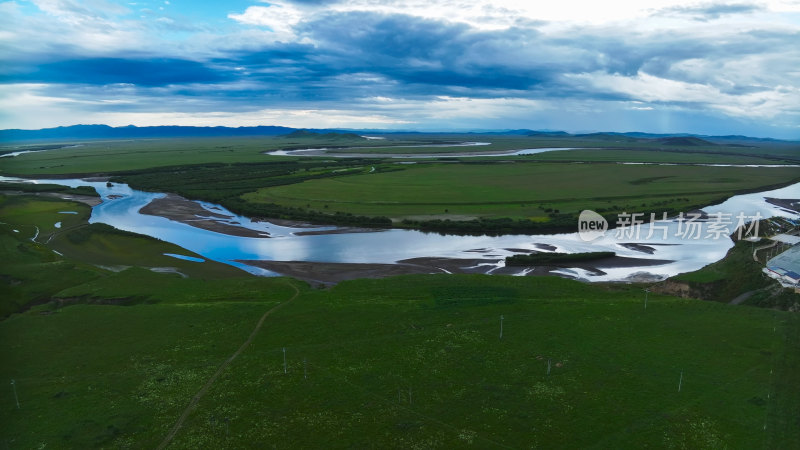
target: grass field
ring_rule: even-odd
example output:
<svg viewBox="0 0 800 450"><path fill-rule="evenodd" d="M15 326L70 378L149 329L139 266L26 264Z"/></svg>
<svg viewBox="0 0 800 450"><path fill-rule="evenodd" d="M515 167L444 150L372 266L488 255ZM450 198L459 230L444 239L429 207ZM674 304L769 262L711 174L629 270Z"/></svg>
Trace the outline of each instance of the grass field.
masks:
<svg viewBox="0 0 800 450"><path fill-rule="evenodd" d="M307 291L270 318L251 346L223 373L179 431L170 448L312 447L451 448L471 445L483 448L530 447L791 448L799 443L797 427L797 317L787 313L654 296L644 311L640 290L623 287L608 289L555 278L417 276L344 283L330 291ZM0 377L15 380L21 407L17 410L10 386L0 392L2 439L11 448L109 448L155 448L208 376L243 342L262 313L292 294L286 280L260 280L262 298L245 301L224 298L168 301L130 306L75 305L42 316L42 308L0 322L3 364ZM188 288L190 281L172 277L171 284ZM205 290L218 291L220 281L208 281ZM499 338L499 315L504 315L503 338ZM287 350L287 374L283 367L283 347Z"/></svg>
<svg viewBox="0 0 800 450"><path fill-rule="evenodd" d="M0 168L4 173L29 175L42 174L61 174L102 173L190 163L197 164L213 162L255 162L263 160L264 156L259 153L265 149L265 139L253 138L218 139L190 139L167 139L116 141L91 141L82 143L81 147L67 148L26 154L0 161Z"/></svg>
<svg viewBox="0 0 800 450"><path fill-rule="evenodd" d="M81 203L34 196L0 196L0 252L3 256L0 260L2 302L0 302L0 316L4 316L27 305L50 301L53 294L76 284L95 282L117 276L111 284L117 287L117 294L105 296L116 301L138 301L164 278L178 275L156 274L147 270L153 280L141 285L143 278L120 283L125 278L113 272L129 267L166 268L199 279L241 276L242 272L227 265L210 261L199 263L178 259L163 255L168 253L198 256L177 246L140 235L122 232L95 224L88 225L89 207ZM73 212L78 214L66 214L61 212Z"/></svg>
<svg viewBox="0 0 800 450"><path fill-rule="evenodd" d="M85 225L89 210L80 204L28 195L0 197L3 312L23 311L0 320L0 381L0 440L6 448L152 448L161 443L193 397L221 365L244 343L265 311L284 305L267 319L253 341L219 376L184 422L167 448L319 447L478 448L611 448L792 448L800 444L800 393L796 388L800 374L800 324L795 314L652 295L645 310L641 287L589 285L558 278L483 276L416 276L346 282L328 290L313 290L291 279L254 277L206 262L204 270L191 270L196 263L170 259L171 264L191 277L151 272L165 252L188 253L152 239ZM97 267L108 263L132 267L116 272Z"/></svg>
<svg viewBox="0 0 800 450"><path fill-rule="evenodd" d="M780 164L787 162L795 163L791 160L769 159L765 157L715 153L698 151L672 151L661 149L619 149L597 148L598 149L575 150L556 151L523 156L519 158L526 160L561 162L590 161L597 162L634 162L688 164ZM796 155L800 158L800 148Z"/></svg>
<svg viewBox="0 0 800 450"><path fill-rule="evenodd" d="M265 188L243 196L246 201L278 204L321 211L341 211L355 214L387 216L397 219L422 216L544 218L552 210L568 213L579 212L584 209L653 212L702 206L736 192L788 182L798 178L797 168L746 168L691 166L651 166L610 164L517 163L513 164L425 164L406 166L402 171L366 174L306 181L302 183Z"/></svg>
<svg viewBox="0 0 800 450"><path fill-rule="evenodd" d="M592 285L556 278L485 276L414 276L345 282L326 290L313 290L296 280L254 277L213 261L198 263L163 256L168 253L198 256L170 244L87 222L90 209L83 204L34 195L0 195L0 383L0 442L3 448L154 448L160 444L197 393L246 340L265 313L280 305L265 321L250 345L227 366L198 402L167 448L645 448L800 448L800 320L795 313L682 299L651 293L645 310L641 285ZM286 176L295 182L243 195L251 202L277 201L302 208L365 214L497 216L542 219L556 208L562 212L607 208L654 210L702 205L741 190L786 183L797 176L796 168L769 169L552 163L438 163L411 165L394 173L363 166L356 175L335 171L362 163L309 160L289 171L250 163L264 157L261 140L240 139L235 145L213 140L150 143L141 154L142 143L99 143L0 161L3 173L63 173L147 169L136 175L158 189L160 182L190 192L213 192L222 199L252 191ZM686 277L689 281L712 282L735 276L741 257ZM191 161L224 164L149 170ZM650 150L617 150L641 158ZM157 273L150 269L166 267L173 273Z"/></svg>
<svg viewBox="0 0 800 450"><path fill-rule="evenodd" d="M651 161L659 162L769 164L800 161L800 148L796 143L780 142L766 142L753 146L716 145L712 146L667 146L628 139L585 138L569 137L564 138L475 135L412 134L408 135L387 135L387 141L371 141L360 139L291 138L281 137L185 138L72 142L78 146L25 154L11 158L0 158L0 173L15 175L44 175L108 173L178 165L220 163L253 163L291 159L287 157L265 156L263 152L280 149L365 146L385 145L385 147L359 150L359 153L373 153L377 158L383 153L397 153L399 149L391 146L433 144L437 145L470 141L491 142L489 146L463 147L404 147L401 152L415 154L440 153L444 156L454 153L516 150L530 148L562 147L595 148L524 157L539 160L625 161Z"/></svg>
<svg viewBox="0 0 800 450"><path fill-rule="evenodd" d="M219 203L238 214L353 226L390 226L393 218L397 225L446 232L532 232L546 228L548 233L572 228L571 218L582 209L602 210L612 214L629 211L673 213L703 206L745 190L789 182L796 168L769 169L680 166L622 166L610 162L719 163L755 164L797 162L799 150L793 143L765 142L749 145L672 145L617 136L565 137L419 134L387 136L385 142L348 137L310 137L174 139L87 142L76 146L0 159L0 173L22 175L52 175L107 174L138 189L177 193L189 198ZM547 147L576 147L584 149L500 159L482 158L442 161L420 160L415 167L380 158L382 154L399 150L412 153L438 152L445 156L467 151L481 152ZM355 145L375 158L279 157L262 154L268 150L327 147L337 152ZM407 147L411 145L443 145L481 139L492 143L481 147ZM517 219L512 225L472 222L455 226L435 221L445 219L460 221ZM592 163L582 168L574 163Z"/></svg>

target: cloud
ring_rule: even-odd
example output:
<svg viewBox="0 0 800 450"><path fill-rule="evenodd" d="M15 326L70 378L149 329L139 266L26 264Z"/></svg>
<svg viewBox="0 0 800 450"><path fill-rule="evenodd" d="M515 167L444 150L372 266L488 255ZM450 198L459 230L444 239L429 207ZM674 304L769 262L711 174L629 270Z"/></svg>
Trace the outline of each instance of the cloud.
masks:
<svg viewBox="0 0 800 450"><path fill-rule="evenodd" d="M121 5L103 0L86 0L81 2L77 2L73 0L32 0L33 3L41 10L52 16L56 17L61 20L69 22L79 22L89 20L105 19L129 13L129 9Z"/></svg>
<svg viewBox="0 0 800 450"><path fill-rule="evenodd" d="M765 10L765 7L759 4L751 3L710 3L712 4L685 6L673 6L656 11L653 15L658 16L685 16L698 21L707 21L719 19L725 16L756 13Z"/></svg>
<svg viewBox="0 0 800 450"><path fill-rule="evenodd" d="M296 8L288 4L283 4L275 3L268 6L250 6L242 14L229 14L228 17L242 24L266 27L276 34L276 39L287 41L291 40L295 37L294 28L303 17L302 12Z"/></svg>
<svg viewBox="0 0 800 450"><path fill-rule="evenodd" d="M456 127L481 126L479 116L537 129L539 121L560 129L552 117L570 125L567 111L591 128L609 110L633 126L657 116L665 123L692 123L676 117L727 117L737 124L748 117L763 123L798 124L797 90L800 86L800 27L769 4L672 4L668 1L639 2L622 12L615 4L577 8L572 0L549 4L537 2L441 0L272 1L234 11L214 5L217 20L200 20L182 5L170 4L170 15L133 11L102 0L35 0L39 10L12 2L0 3L0 83L35 87L38 109L49 102L57 109L70 102L78 114L133 114L137 117L190 117L220 120L226 111L240 120L273 119L257 111L282 111L295 120L305 116L322 120L323 110L338 118L376 117L388 124L407 123ZM557 21L572 9L577 20ZM317 111L302 116L287 111ZM734 17L743 26L731 26Z"/></svg>
<svg viewBox="0 0 800 450"><path fill-rule="evenodd" d="M343 0L288 0L285 2L301 5L313 6L330 5L337 3L341 3ZM266 3L272 3L271 1L263 0Z"/></svg>
<svg viewBox="0 0 800 450"><path fill-rule="evenodd" d="M26 73L19 71L8 77L15 82L97 84L101 85L123 83L145 86L158 86L183 83L213 83L223 81L230 78L225 72L213 70L199 62L166 58L152 59L91 58L60 61L40 64L35 68Z"/></svg>
<svg viewBox="0 0 800 450"><path fill-rule="evenodd" d="M603 130L666 132L691 132L705 134L730 134L734 131L755 136L797 137L798 115L766 123L750 117L731 117L719 111L698 110L671 104L654 104L625 100L608 100L565 98L530 100L507 97L480 99L468 97L426 97L415 99L362 97L346 101L336 100L315 101L312 108L308 102L277 101L272 97L261 103L239 97L253 89L236 82L220 85L206 93L207 86L157 87L144 88L131 85L110 85L104 86L29 84L0 85L0 121L24 128L40 128L42 119L52 126L75 124L75 111L80 111L81 123L107 123L113 125L225 125L230 126L271 124L298 127L413 129L439 131L481 129L545 128L579 132ZM222 90L238 94L233 102Z"/></svg>
<svg viewBox="0 0 800 450"><path fill-rule="evenodd" d="M656 77L645 73L640 73L634 76L611 75L602 73L569 75L567 77L580 83L586 83L585 89L618 94L630 100L645 103L669 104L687 107L698 106L702 109L713 109L733 116L756 117L773 120L781 116L798 118L797 105L800 101L800 88L779 86L771 89L763 89L738 95L724 93L717 87L706 84L689 83Z"/></svg>
<svg viewBox="0 0 800 450"><path fill-rule="evenodd" d="M432 95L451 95L453 89L525 90L547 81L551 72L562 64L574 64L584 70L591 67L582 59L542 39L537 31L516 29L488 31L477 30L465 24L444 22L406 15L357 12L359 13L329 13L298 25L298 33L316 46L313 61L322 63L328 73L339 75L354 73L372 73L382 80L387 79L400 83L410 92Z"/></svg>
<svg viewBox="0 0 800 450"><path fill-rule="evenodd" d="M135 44L149 41L140 34L141 30L125 20L119 20L118 15L125 15L128 11L125 7L101 1L89 1L84 4L66 0L36 0L36 5L41 12L37 14L29 14L26 8L14 2L0 3L0 29L4 30L0 37L0 62L14 62L31 60L46 55L73 56L77 54L85 55L103 53L131 47Z"/></svg>

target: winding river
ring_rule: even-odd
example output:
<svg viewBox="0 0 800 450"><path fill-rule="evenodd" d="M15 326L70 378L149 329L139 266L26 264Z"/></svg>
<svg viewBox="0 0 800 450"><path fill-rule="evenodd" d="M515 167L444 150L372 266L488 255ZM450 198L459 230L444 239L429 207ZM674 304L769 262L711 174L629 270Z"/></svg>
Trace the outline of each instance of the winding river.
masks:
<svg viewBox="0 0 800 450"><path fill-rule="evenodd" d="M542 235L470 236L446 235L408 230L349 231L330 227L294 227L253 220L233 214L221 206L197 201L209 215L198 219L216 220L228 225L268 233L269 237L241 237L207 230L159 216L142 214L140 209L167 194L138 191L124 184L107 185L105 181L91 181L75 179L26 180L0 176L0 181L49 183L75 187L83 185L93 186L104 200L92 209L90 222L104 223L120 229L147 235L175 244L209 259L232 265L254 274L270 276L276 273L236 261L245 260L326 262L341 263L392 263L411 258L432 258L479 259L482 273L509 272L510 268L504 268L503 258L510 255L537 250L575 252L614 251L620 256L648 260L666 260L670 262L603 269L600 273L581 269L560 269L553 272L565 276L592 281L624 281L643 276L655 280L694 270L721 259L733 245L727 236L736 228L736 216L752 217L758 215L762 217L781 216L796 220L800 215L767 202L764 198L800 199L800 183L772 191L735 196L722 203L702 208L708 214L720 213L728 217L727 229L717 232L727 221L699 220L691 235L687 235L687 223L676 220L669 220L608 231L603 237L591 242L584 242L577 233ZM511 274L526 275L526 271L521 268ZM309 231L322 233L308 235Z"/></svg>
<svg viewBox="0 0 800 450"><path fill-rule="evenodd" d="M375 158L373 157L400 159L423 159L446 158L521 156L547 152L582 149L575 147L534 148L517 150L482 152L457 152L434 154L419 154L395 152L391 153L358 153L363 150L385 148L389 149L402 148L431 148L440 147L444 148L485 146L492 144L487 142L465 142L460 144L434 145L414 145L383 147L357 147L335 148L312 148L289 150L277 150L264 153L273 156L323 156L339 158Z"/></svg>

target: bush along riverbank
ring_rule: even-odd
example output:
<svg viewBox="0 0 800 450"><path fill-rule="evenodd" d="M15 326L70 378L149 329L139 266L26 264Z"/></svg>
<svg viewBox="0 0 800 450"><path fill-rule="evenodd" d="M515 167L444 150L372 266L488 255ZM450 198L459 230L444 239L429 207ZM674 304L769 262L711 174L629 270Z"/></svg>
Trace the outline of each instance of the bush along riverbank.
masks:
<svg viewBox="0 0 800 450"><path fill-rule="evenodd" d="M387 217L363 216L340 212L330 214L298 208L284 206L271 203L254 203L248 202L238 197L224 199L220 204L232 212L243 216L308 222L318 224L324 224L370 228L388 228L392 227L392 221Z"/></svg>
<svg viewBox="0 0 800 450"><path fill-rule="evenodd" d="M592 252L568 254L569 253L534 253L526 255L515 255L507 257L505 261L507 266L530 266L539 265L558 266L572 263L593 261L603 259L615 257L617 253L610 251L603 252Z"/></svg>
<svg viewBox="0 0 800 450"><path fill-rule="evenodd" d="M73 188L67 186L52 184L13 183L9 182L0 183L0 189L10 191L17 191L25 193L54 193L95 197L99 197L99 195L93 187L89 186L80 186Z"/></svg>

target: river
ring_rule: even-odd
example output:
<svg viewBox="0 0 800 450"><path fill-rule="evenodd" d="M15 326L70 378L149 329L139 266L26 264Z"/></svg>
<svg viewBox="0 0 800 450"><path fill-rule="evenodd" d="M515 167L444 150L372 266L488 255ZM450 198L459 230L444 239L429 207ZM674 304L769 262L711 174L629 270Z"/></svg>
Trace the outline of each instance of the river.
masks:
<svg viewBox="0 0 800 450"><path fill-rule="evenodd" d="M369 158L418 159L484 157L501 157L530 155L547 152L571 150L578 150L582 148L572 147L532 148L506 151L502 150L487 152L446 152L435 154L419 154L395 152L391 153L358 153L359 150L386 148L388 151L397 148L428 148L441 147L445 148L458 147L470 147L491 145L487 142L465 142L460 144L434 145L414 145L383 147L358 147L336 148L312 148L289 150L278 150L265 152L266 155L277 156L323 156L339 158ZM353 153L344 153L344 151L353 151Z"/></svg>
<svg viewBox="0 0 800 450"><path fill-rule="evenodd" d="M579 269L559 269L553 273L590 281L627 281L634 274L656 280L698 269L723 258L733 244L727 235L735 229L736 217L777 216L798 219L800 215L766 202L765 197L800 199L800 183L770 191L735 196L722 203L702 208L709 214L720 213L729 217L728 232L716 232L716 239L710 238L724 221L707 220L696 222L699 238L679 233L688 229L686 222L670 220L607 231L604 236L592 242L584 242L577 233L541 235L470 236L446 235L399 229L306 235L310 231L337 231L336 227L294 227L259 221L236 215L218 205L198 202L209 214L208 218L231 225L269 233L269 238L239 237L199 228L163 217L139 213L140 209L166 194L138 191L122 183L107 186L106 182L71 179L25 180L0 176L0 181L58 184L73 187L84 185L93 186L104 200L92 209L90 223L104 223L120 229L150 236L172 243L212 260L228 264L258 275L278 275L273 272L238 262L242 260L297 261L344 263L390 263L413 258L433 258L479 259L482 273L510 273L502 261L503 257L523 252L542 250L574 253L579 252L614 251L620 256L648 260L668 260L672 262L656 265L646 263L624 267L603 268L601 273ZM522 275L526 272L521 268L512 274ZM228 218L211 217L222 214Z"/></svg>

